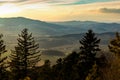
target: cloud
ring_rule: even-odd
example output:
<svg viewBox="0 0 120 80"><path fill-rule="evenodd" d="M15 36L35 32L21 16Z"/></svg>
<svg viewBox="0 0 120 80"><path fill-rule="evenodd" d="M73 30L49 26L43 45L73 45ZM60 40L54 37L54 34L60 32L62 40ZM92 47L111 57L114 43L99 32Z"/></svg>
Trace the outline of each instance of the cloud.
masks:
<svg viewBox="0 0 120 80"><path fill-rule="evenodd" d="M35 3L43 2L53 4L53 3L58 4L66 4L73 3L78 1L80 0L0 0L0 3L26 3L27 4L32 3L30 4Z"/></svg>
<svg viewBox="0 0 120 80"><path fill-rule="evenodd" d="M36 3L50 1L48 0L0 0L0 4L11 3L15 3L20 4L18 3L23 4L31 4Z"/></svg>
<svg viewBox="0 0 120 80"><path fill-rule="evenodd" d="M28 1L29 0L0 0L0 3L16 3Z"/></svg>
<svg viewBox="0 0 120 80"><path fill-rule="evenodd" d="M85 4L93 3L100 2L109 2L113 1L111 2L116 1L120 1L120 0L0 0L0 3L18 3L22 4L20 3L26 4L30 4L39 3L44 2L42 3L56 4L61 5L59 4L64 5L72 5Z"/></svg>
<svg viewBox="0 0 120 80"><path fill-rule="evenodd" d="M102 8L101 7L100 12L105 13L113 13L120 14L120 8Z"/></svg>
<svg viewBox="0 0 120 80"><path fill-rule="evenodd" d="M57 4L72 4L77 2L81 0L50 0L47 2Z"/></svg>
<svg viewBox="0 0 120 80"><path fill-rule="evenodd" d="M80 1L73 3L76 4L83 4L96 3L107 2L120 1L120 0L78 0Z"/></svg>

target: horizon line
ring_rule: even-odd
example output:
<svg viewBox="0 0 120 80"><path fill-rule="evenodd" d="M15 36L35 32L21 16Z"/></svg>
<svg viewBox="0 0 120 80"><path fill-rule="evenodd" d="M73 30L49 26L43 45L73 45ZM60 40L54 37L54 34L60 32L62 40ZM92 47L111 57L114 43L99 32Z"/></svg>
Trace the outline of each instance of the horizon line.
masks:
<svg viewBox="0 0 120 80"><path fill-rule="evenodd" d="M44 22L54 23L54 22L58 23L56 22L62 22L60 23L65 22L92 22L105 23L119 23L120 25L120 22L112 21L102 21L90 20L65 20L53 21L47 21L39 19L35 19L33 18L20 16L15 16L17 17L0 17L1 20L3 18L4 19L17 18L21 18L33 20Z"/></svg>

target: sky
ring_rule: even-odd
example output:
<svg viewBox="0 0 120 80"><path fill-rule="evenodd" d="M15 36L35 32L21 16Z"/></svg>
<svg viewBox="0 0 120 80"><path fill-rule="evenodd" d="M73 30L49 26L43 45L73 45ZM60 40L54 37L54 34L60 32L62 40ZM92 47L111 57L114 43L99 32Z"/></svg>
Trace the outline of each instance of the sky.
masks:
<svg viewBox="0 0 120 80"><path fill-rule="evenodd" d="M55 22L58 21L90 21L107 22L120 22L120 0L0 0L0 18L13 17L24 17L34 19L45 21Z"/></svg>

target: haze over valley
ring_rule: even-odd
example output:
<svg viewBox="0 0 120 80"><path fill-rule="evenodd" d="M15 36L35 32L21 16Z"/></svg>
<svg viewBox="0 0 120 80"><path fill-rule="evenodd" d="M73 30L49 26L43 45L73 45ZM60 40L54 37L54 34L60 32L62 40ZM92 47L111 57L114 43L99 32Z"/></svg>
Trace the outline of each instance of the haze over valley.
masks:
<svg viewBox="0 0 120 80"><path fill-rule="evenodd" d="M120 0L0 0L0 80L120 80L120 40Z"/></svg>
<svg viewBox="0 0 120 80"><path fill-rule="evenodd" d="M57 22L48 22L36 20L31 19L22 17L16 17L12 18L0 18L0 30L4 35L5 41L9 50L13 49L17 42L18 35L22 29L27 28L29 29L29 32L33 33L33 35L38 43L39 43L40 49L42 54L51 57L49 56L54 56L59 57L64 56L68 54L72 51L78 50L80 46L79 41L85 34L86 31L87 33L87 30L92 29L96 34L97 37L101 39L101 43L100 44L102 49L107 50L107 46L110 40L115 37L115 33L120 31L120 24L118 23L104 23L100 22L86 21L75 21Z"/></svg>

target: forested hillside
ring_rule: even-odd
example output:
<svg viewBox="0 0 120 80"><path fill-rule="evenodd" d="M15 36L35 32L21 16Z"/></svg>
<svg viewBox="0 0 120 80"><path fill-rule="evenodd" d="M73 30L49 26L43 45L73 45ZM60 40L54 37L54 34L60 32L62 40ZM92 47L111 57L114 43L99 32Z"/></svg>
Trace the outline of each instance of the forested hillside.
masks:
<svg viewBox="0 0 120 80"><path fill-rule="evenodd" d="M119 73L120 75L120 64L119 66L120 60L120 36L118 32L117 31L116 36L108 41L110 41L108 45L109 51L105 52L100 47L100 43L102 39L99 38L98 35L91 30L89 30L84 34L81 37L83 38L79 39L79 46L78 48L79 50L68 53L70 54L65 55L62 52L54 51L51 50L52 53L49 53L49 51L45 52L42 53L44 54L39 53L41 52L39 45L36 41L32 34L32 33L29 32L27 28L24 28L18 36L17 43L11 51L12 52L8 55L5 54L7 53L6 46L7 44L4 43L3 37L4 37L2 33L0 36L0 80L47 80L45 79L50 80L119 80L120 78ZM56 63L52 64L51 65L51 61L48 59L47 59L43 61L45 62L40 65L37 64L42 60L42 55L49 55L49 56L56 55L56 52L60 57L56 61ZM75 36L73 37L70 35L64 35L66 36L61 36L63 37L67 36L70 37L75 38Z"/></svg>

